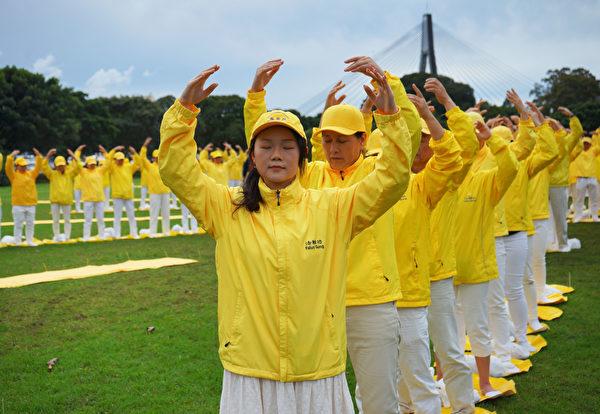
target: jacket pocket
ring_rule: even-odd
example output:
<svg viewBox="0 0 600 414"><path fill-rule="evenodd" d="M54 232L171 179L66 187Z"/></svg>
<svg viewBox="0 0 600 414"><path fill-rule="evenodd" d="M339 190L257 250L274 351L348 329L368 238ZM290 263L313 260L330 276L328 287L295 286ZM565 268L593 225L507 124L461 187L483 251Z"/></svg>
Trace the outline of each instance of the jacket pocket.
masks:
<svg viewBox="0 0 600 414"><path fill-rule="evenodd" d="M227 336L223 345L226 348L237 343L241 334L240 327L240 322L243 311L243 304L244 300L242 292L238 292L236 298L235 306L234 310L234 314L229 327Z"/></svg>

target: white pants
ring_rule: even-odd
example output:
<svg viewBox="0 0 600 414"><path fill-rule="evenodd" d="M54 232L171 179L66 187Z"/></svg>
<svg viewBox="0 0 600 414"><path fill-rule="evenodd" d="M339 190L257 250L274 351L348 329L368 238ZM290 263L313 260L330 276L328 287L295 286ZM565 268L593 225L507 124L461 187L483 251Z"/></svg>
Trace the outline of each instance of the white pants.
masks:
<svg viewBox="0 0 600 414"><path fill-rule="evenodd" d="M526 343L526 338L528 315L527 303L524 290L524 277L527 264L528 244L526 231L521 231L505 237L505 245L507 256L506 267L505 290L510 315L515 328L515 338L518 343Z"/></svg>
<svg viewBox="0 0 600 414"><path fill-rule="evenodd" d="M455 304L455 296L452 277L442 280L432 281L430 285L431 291L431 304L428 310L428 322L430 338L433 344L434 350L441 365L446 390L453 414L469 414L474 412L473 395L473 383L470 368L466 361L464 351L459 344L456 317L454 312Z"/></svg>
<svg viewBox="0 0 600 414"><path fill-rule="evenodd" d="M81 190L79 189L75 189L74 192L75 210L80 212L81 210L82 212L81 203Z"/></svg>
<svg viewBox="0 0 600 414"><path fill-rule="evenodd" d="M415 308L397 308L400 321L399 370L398 390L399 394L401 411L405 413L425 414L441 412L441 401L430 371L431 357L429 346L429 341L427 315L427 307L419 307Z"/></svg>
<svg viewBox="0 0 600 414"><path fill-rule="evenodd" d="M371 414L371 413L392 414L399 413L398 380L398 355L400 332L400 325L395 301L381 304L346 307L347 348L356 378L356 400L360 413Z"/></svg>
<svg viewBox="0 0 600 414"><path fill-rule="evenodd" d="M198 233L198 223L196 219L190 212L188 208L181 202L182 222L182 227L184 232L188 232L191 230L192 233Z"/></svg>
<svg viewBox="0 0 600 414"><path fill-rule="evenodd" d="M150 235L157 235L158 218L159 212L162 217L162 229L164 235L170 235L170 219L169 202L170 194L166 193L167 194L150 194Z"/></svg>
<svg viewBox="0 0 600 414"><path fill-rule="evenodd" d="M121 237L121 223L122 211L123 207L125 207L129 225L130 231L130 235L136 237L138 236L137 227L134 210L134 204L132 199L126 199L117 198L113 199L114 215L114 237Z"/></svg>
<svg viewBox="0 0 600 414"><path fill-rule="evenodd" d="M100 238L104 238L104 202L84 202L84 218L83 239L87 241L90 237L91 233L92 220L95 212L95 214L98 230L98 235Z"/></svg>
<svg viewBox="0 0 600 414"><path fill-rule="evenodd" d="M110 187L104 187L105 204L105 208L110 208Z"/></svg>
<svg viewBox="0 0 600 414"><path fill-rule="evenodd" d="M140 201L139 206L140 209L148 207L147 206L147 200L148 190L147 186L142 186L141 189Z"/></svg>
<svg viewBox="0 0 600 414"><path fill-rule="evenodd" d="M64 220L64 232L66 240L70 239L71 231L71 223L70 219L71 211L71 205L64 205L56 203L51 203L51 214L53 222L52 224L53 234L55 240L57 239L60 233L60 217L61 212Z"/></svg>
<svg viewBox="0 0 600 414"><path fill-rule="evenodd" d="M496 258L498 270L498 278L494 279L489 282L488 298L488 312L490 332L493 340L493 348L495 356L504 362L510 362L512 345L510 337L511 331L510 317L505 299L505 291L504 286L506 274L506 261L505 236L495 238L496 250Z"/></svg>
<svg viewBox="0 0 600 414"><path fill-rule="evenodd" d="M26 242L29 244L33 243L34 231L34 225L35 218L36 206L13 206L12 209L14 225L14 238L15 244L19 245L22 240L22 235L23 223L26 227Z"/></svg>
<svg viewBox="0 0 600 414"><path fill-rule="evenodd" d="M550 187L549 194L550 206L554 223L554 228L558 242L558 248L566 248L568 245L568 226L567 222L568 206L568 187Z"/></svg>
<svg viewBox="0 0 600 414"><path fill-rule="evenodd" d="M533 275L536 297L542 299L545 295L545 289L547 277L546 268L546 249L548 234L552 225L548 219L544 219L540 220L534 220L535 233L532 237L532 242L530 246L530 252L528 264L528 269ZM535 314L537 318L537 303ZM531 295L531 293L528 294L526 290L526 295ZM532 315L530 313L530 320Z"/></svg>
<svg viewBox="0 0 600 414"><path fill-rule="evenodd" d="M475 284L462 284L455 286L456 300L456 310L458 333L460 349L465 349L465 332L469 337L473 354L477 357L486 357L491 355L492 351L491 337L489 328L488 317L487 300L489 288L489 281Z"/></svg>
<svg viewBox="0 0 600 414"><path fill-rule="evenodd" d="M525 299L527 302L527 320L533 322L539 322L537 311L537 296L535 282L535 277L533 271L534 244L538 244L537 248L539 249L540 243L543 247L544 258L546 254L546 240L535 240L535 235L531 236L527 236L527 263L525 266L525 274L523 277L523 290L525 293Z"/></svg>
<svg viewBox="0 0 600 414"><path fill-rule="evenodd" d="M219 414L354 414L354 409L349 391L345 373L324 379L293 382L283 382L253 377L243 376L224 370L222 389ZM318 354L313 357L318 358Z"/></svg>
<svg viewBox="0 0 600 414"><path fill-rule="evenodd" d="M598 183L596 177L578 177L575 187L574 206L575 211L573 221L576 222L583 219L584 202L586 193L587 191L589 202L589 209L592 219L597 220L598 218Z"/></svg>

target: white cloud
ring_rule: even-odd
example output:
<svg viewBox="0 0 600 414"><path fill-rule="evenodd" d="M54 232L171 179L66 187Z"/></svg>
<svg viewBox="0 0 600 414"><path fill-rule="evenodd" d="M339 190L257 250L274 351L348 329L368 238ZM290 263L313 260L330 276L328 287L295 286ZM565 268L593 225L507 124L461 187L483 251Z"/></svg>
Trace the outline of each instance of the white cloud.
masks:
<svg viewBox="0 0 600 414"><path fill-rule="evenodd" d="M56 65L55 57L51 54L50 54L45 57L38 59L34 62L33 67L34 71L42 74L46 77L51 78L51 77L60 78L62 74L62 70Z"/></svg>
<svg viewBox="0 0 600 414"><path fill-rule="evenodd" d="M131 83L131 79L134 68L135 67L131 66L122 72L114 68L106 69L102 68L95 72L86 82L86 90L92 97L101 96L115 95L121 92L123 86L127 86Z"/></svg>

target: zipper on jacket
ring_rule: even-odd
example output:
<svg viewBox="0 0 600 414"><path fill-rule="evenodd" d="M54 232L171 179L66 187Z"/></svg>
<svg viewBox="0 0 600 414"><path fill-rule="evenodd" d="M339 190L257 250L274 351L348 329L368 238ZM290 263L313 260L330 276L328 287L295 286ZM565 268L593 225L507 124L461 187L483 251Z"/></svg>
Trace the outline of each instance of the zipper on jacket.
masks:
<svg viewBox="0 0 600 414"><path fill-rule="evenodd" d="M344 180L344 174L343 170L340 170L340 174L341 180Z"/></svg>
<svg viewBox="0 0 600 414"><path fill-rule="evenodd" d="M277 206L280 206L280 190L276 190L276 196L277 202Z"/></svg>

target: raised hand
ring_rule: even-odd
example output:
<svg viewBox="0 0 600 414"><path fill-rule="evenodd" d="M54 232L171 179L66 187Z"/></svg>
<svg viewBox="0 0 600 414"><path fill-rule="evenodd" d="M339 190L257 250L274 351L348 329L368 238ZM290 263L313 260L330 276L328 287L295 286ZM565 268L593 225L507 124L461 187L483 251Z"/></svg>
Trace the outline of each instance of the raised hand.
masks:
<svg viewBox="0 0 600 414"><path fill-rule="evenodd" d="M558 121L555 119L548 117L546 117L546 120L549 121L551 127L554 131L558 131L564 129L563 125Z"/></svg>
<svg viewBox="0 0 600 414"><path fill-rule="evenodd" d="M67 154L74 159L76 158L75 155L71 149L67 149Z"/></svg>
<svg viewBox="0 0 600 414"><path fill-rule="evenodd" d="M343 70L346 72L362 73L368 76L374 77L368 74L368 69L382 76L386 76L384 72L378 64L371 58L367 56L356 56L348 59L344 61L348 66Z"/></svg>
<svg viewBox="0 0 600 414"><path fill-rule="evenodd" d="M415 94L407 94L408 98L415 106L421 118L425 119L427 117L432 115L429 109L429 106L421 91L419 89L415 84L412 84L412 88Z"/></svg>
<svg viewBox="0 0 600 414"><path fill-rule="evenodd" d="M538 126L544 123L545 119L545 118L540 109L541 108L538 108L536 104L530 101L526 102L532 113L532 119L533 119L536 126Z"/></svg>
<svg viewBox="0 0 600 414"><path fill-rule="evenodd" d="M231 145L227 142L223 142L223 145L226 150L232 150L232 149Z"/></svg>
<svg viewBox="0 0 600 414"><path fill-rule="evenodd" d="M253 92L259 92L263 90L268 84L273 77L278 71L280 69L284 62L282 59L275 59L267 62L260 66L256 71L255 75L250 91Z"/></svg>
<svg viewBox="0 0 600 414"><path fill-rule="evenodd" d="M563 106L561 106L556 109L560 112L560 113L569 118L573 117L574 115L569 109Z"/></svg>
<svg viewBox="0 0 600 414"><path fill-rule="evenodd" d="M16 155L20 154L20 150L13 150L10 154L10 156L14 158Z"/></svg>
<svg viewBox="0 0 600 414"><path fill-rule="evenodd" d="M128 149L129 153L132 155L137 155L137 152L133 146L129 146Z"/></svg>
<svg viewBox="0 0 600 414"><path fill-rule="evenodd" d="M373 102L369 96L367 96L363 102L361 106L361 113L366 114L370 114L374 105Z"/></svg>
<svg viewBox="0 0 600 414"><path fill-rule="evenodd" d="M508 118L510 118L513 123L513 124L518 125L520 120L520 117L516 115L512 115Z"/></svg>
<svg viewBox="0 0 600 414"><path fill-rule="evenodd" d="M398 108L395 102L392 90L388 83L384 73L379 73L375 67L367 67L365 70L366 74L376 81L379 87L377 93L367 85L363 86L367 94L377 108L380 113L390 115L398 112Z"/></svg>
<svg viewBox="0 0 600 414"><path fill-rule="evenodd" d="M147 137L144 142L143 145L143 147L149 147L147 146L151 143L152 139L151 137Z"/></svg>
<svg viewBox="0 0 600 414"><path fill-rule="evenodd" d="M475 124L475 131L477 136L479 140L486 141L491 137L491 131L489 127L484 123L480 122L482 121L477 121Z"/></svg>
<svg viewBox="0 0 600 414"><path fill-rule="evenodd" d="M214 144L211 142L212 143L208 143L204 148L205 150L210 152L214 148Z"/></svg>
<svg viewBox="0 0 600 414"><path fill-rule="evenodd" d="M242 153L243 152L243 148L238 144L236 144L235 147L238 151L238 153Z"/></svg>
<svg viewBox="0 0 600 414"><path fill-rule="evenodd" d="M42 155L39 150L36 150L38 149L34 147L33 149L32 147L32 150L34 153L36 157L42 157Z"/></svg>
<svg viewBox="0 0 600 414"><path fill-rule="evenodd" d="M125 147L122 145L117 145L119 146L115 146L111 151L122 151Z"/></svg>
<svg viewBox="0 0 600 414"><path fill-rule="evenodd" d="M334 105L340 104L346 97L345 93L339 97L335 97L337 93L346 86L342 81L338 81L332 88L329 92L326 99L325 104L324 110Z"/></svg>
<svg viewBox="0 0 600 414"><path fill-rule="evenodd" d="M79 146L77 146L79 147L75 150L81 152L86 146L87 145L83 144Z"/></svg>
<svg viewBox="0 0 600 414"><path fill-rule="evenodd" d="M447 92L445 88L441 82L436 78L429 78L425 80L424 88L426 91L434 94L438 102L445 107L446 111L448 111L456 106Z"/></svg>
<svg viewBox="0 0 600 414"><path fill-rule="evenodd" d="M205 70L188 82L184 90L178 100L185 106L194 106L196 105L205 99L217 88L218 84L214 83L205 88L205 84L209 77L220 69L219 65L215 65Z"/></svg>
<svg viewBox="0 0 600 414"><path fill-rule="evenodd" d="M520 115L521 119L526 120L530 118L530 114L517 92L513 89L507 91L506 96L507 100L512 103Z"/></svg>
<svg viewBox="0 0 600 414"><path fill-rule="evenodd" d="M53 149L50 149L47 153L45 158L48 159L55 154L56 154L57 151L56 148L51 148Z"/></svg>

